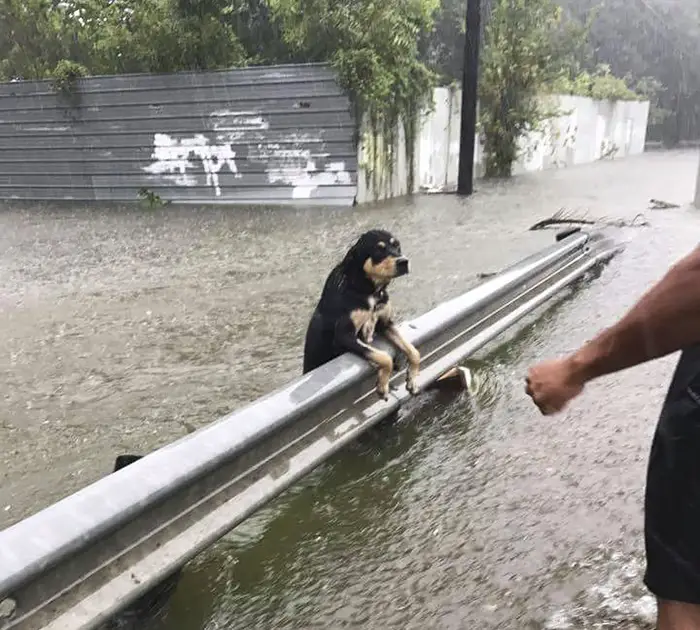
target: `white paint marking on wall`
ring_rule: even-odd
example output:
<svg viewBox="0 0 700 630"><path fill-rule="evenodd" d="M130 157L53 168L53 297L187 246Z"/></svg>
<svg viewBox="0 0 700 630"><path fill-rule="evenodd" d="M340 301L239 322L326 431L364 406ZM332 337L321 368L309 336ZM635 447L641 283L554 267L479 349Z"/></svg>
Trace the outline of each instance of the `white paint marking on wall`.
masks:
<svg viewBox="0 0 700 630"><path fill-rule="evenodd" d="M221 196L219 173L225 164L236 179L241 177L235 158L234 144L248 146L247 160L264 163L268 183L280 183L292 187L292 199L310 198L315 190L321 185L352 185L352 176L346 169L345 162L332 162L319 172L315 160L329 158L329 153L313 152L308 146L319 141L319 136L302 133L279 134L279 142L266 142L269 123L259 112L224 110L218 110L211 113L209 117L211 127L215 134L212 141L203 134L179 138L159 133L154 135L152 158L153 162L142 169L152 175L171 180L176 186L196 186L197 178L187 171L197 168L193 160L199 160L205 172L207 185L214 188L216 196Z"/></svg>
<svg viewBox="0 0 700 630"><path fill-rule="evenodd" d="M20 127L20 130L24 131L41 132L69 131L69 127L65 126L59 126L52 125L48 126L36 126Z"/></svg>
<svg viewBox="0 0 700 630"><path fill-rule="evenodd" d="M352 186L352 177L346 169L345 161L332 162L326 165L323 171L317 171L316 159L330 157L328 153L312 153L310 149L303 147L318 138L306 134L297 134L291 133L285 139L291 148L282 148L281 143L262 143L258 145L254 158L268 163L267 174L269 183L281 183L292 186L292 199L308 199L321 186L343 185Z"/></svg>
<svg viewBox="0 0 700 630"><path fill-rule="evenodd" d="M186 172L196 167L190 159L192 156L201 162L206 175L206 184L214 188L216 196L221 196L221 191L219 179L219 173L225 164L235 177L240 177L235 160L236 155L229 142L210 144L209 139L201 133L191 137L174 138L167 134L155 133L151 158L155 161L142 170L174 182L178 186L196 186L197 180L195 176Z"/></svg>
<svg viewBox="0 0 700 630"><path fill-rule="evenodd" d="M293 186L292 199L309 199L319 186L326 186L341 185L348 186L352 185L352 179L346 168L344 161L332 162L325 166L325 170L318 172L314 161L309 160L302 169L294 166L268 171L268 178L271 183L280 182Z"/></svg>
<svg viewBox="0 0 700 630"><path fill-rule="evenodd" d="M269 123L257 112L226 110L216 110L209 115L212 128L218 132L213 143L203 133L188 137L174 138L168 134L154 133L152 159L153 163L144 168L145 171L171 181L177 185L190 187L198 185L196 177L186 171L196 168L190 158L199 159L206 176L206 184L213 187L216 196L221 196L219 173L225 164L236 179L241 177L235 160L236 154L232 147L233 143L243 138L252 131L261 134L269 128Z"/></svg>
<svg viewBox="0 0 700 630"><path fill-rule="evenodd" d="M262 117L259 112L239 112L231 110L218 110L210 113L210 118L214 130L226 132L244 133L251 130L264 131L269 130L269 122Z"/></svg>

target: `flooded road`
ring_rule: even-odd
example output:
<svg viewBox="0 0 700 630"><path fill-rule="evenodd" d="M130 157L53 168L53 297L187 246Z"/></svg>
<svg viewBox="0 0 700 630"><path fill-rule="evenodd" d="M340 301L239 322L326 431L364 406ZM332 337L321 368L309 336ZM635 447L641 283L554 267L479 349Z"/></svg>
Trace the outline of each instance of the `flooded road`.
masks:
<svg viewBox="0 0 700 630"><path fill-rule="evenodd" d="M271 628L648 628L653 609L641 585L642 494L649 441L673 362L673 357L594 383L565 415L545 419L535 413L522 393L523 374L532 361L570 350L620 315L666 267L700 241L700 216L687 209L647 210L650 197L684 204L693 196L697 153L662 153L523 177L506 186L481 186L475 198L425 197L372 209L255 211L194 209L85 211L6 209L0 212L0 393L4 402L0 416L0 526L7 525L109 472L115 453L150 451L299 375L304 328L326 274L358 232L381 224L398 233L412 262L412 275L396 283L392 296L402 315L409 318L470 287L481 272L495 271L554 241L552 231L528 232L527 227L563 208L581 215L629 219L642 212L652 226L619 230L629 246L595 281L544 314L512 342L483 356L476 369L484 385L476 397L430 394L415 402L396 425L383 428L336 458L189 566L168 611L152 628L175 630Z"/></svg>

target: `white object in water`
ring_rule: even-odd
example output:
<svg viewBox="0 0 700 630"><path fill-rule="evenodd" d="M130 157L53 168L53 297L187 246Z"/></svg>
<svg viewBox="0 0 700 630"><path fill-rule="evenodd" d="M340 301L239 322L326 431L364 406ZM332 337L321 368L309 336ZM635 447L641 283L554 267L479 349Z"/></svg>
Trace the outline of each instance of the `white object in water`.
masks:
<svg viewBox="0 0 700 630"><path fill-rule="evenodd" d="M478 382L472 371L468 368L464 366L456 366L444 374L436 381L435 385L439 387L443 385L457 383L472 396L476 393L478 386Z"/></svg>

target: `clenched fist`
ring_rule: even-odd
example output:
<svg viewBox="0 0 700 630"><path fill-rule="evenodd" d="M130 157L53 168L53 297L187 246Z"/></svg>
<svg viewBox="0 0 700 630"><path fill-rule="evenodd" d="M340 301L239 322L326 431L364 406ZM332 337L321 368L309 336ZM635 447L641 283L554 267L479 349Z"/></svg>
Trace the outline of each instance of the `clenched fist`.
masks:
<svg viewBox="0 0 700 630"><path fill-rule="evenodd" d="M575 369L572 361L567 358L540 363L530 369L526 378L526 392L545 416L561 412L571 400L580 394L584 387L585 381Z"/></svg>

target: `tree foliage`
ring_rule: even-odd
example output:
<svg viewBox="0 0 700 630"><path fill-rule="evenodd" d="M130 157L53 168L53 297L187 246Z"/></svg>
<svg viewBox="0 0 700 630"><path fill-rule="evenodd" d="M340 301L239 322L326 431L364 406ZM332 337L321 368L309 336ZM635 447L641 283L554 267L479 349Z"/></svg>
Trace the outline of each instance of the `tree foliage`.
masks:
<svg viewBox="0 0 700 630"><path fill-rule="evenodd" d="M0 37L0 78L42 78L50 75L60 59L67 59L84 66L90 74L97 74L212 69L255 63L276 63L288 61L331 61L338 69L342 80L363 106L371 107L379 117L389 116L425 96L432 84L432 75L418 58L418 35L430 30L440 0L352 0L345 2L330 0L57 0L0 0L0 19L5 27Z"/></svg>
<svg viewBox="0 0 700 630"><path fill-rule="evenodd" d="M167 72L179 70L212 69L242 64L247 58L228 17L232 12L230 5L220 0L72 0L64 2L53 0L0 0L0 21L4 27L0 35L0 77L29 79L50 77L61 59L69 60L86 68L90 74L104 74L138 72Z"/></svg>
<svg viewBox="0 0 700 630"><path fill-rule="evenodd" d="M480 100L480 123L484 141L485 175L493 177L509 176L518 152L518 140L552 113L543 110L540 98L544 86L569 73L567 57L559 53L562 24L560 8L550 0L497 0L494 4L488 25L486 25L479 86Z"/></svg>
<svg viewBox="0 0 700 630"><path fill-rule="evenodd" d="M414 135L417 113L433 93L434 75L418 56L421 34L430 31L441 0L202 0L0 0L0 18L7 27L0 37L0 79L50 77L63 59L91 74L104 74L212 69L262 63L330 61L337 70L341 81L352 95L359 114L367 114L377 132L385 136L383 144L390 150L394 147L393 133L399 120L403 122L407 136Z"/></svg>
<svg viewBox="0 0 700 630"><path fill-rule="evenodd" d="M312 61L330 61L338 73L341 84L348 90L354 101L357 121L368 120L372 133L368 163L364 165L366 173L372 180L377 191L378 173L391 178L396 143L395 132L399 123L403 124L408 164L412 165L414 160L413 149L419 112L431 99L436 77L418 57L420 34L430 31L435 13L439 7L439 0L316 0L269 0L270 9L280 22L285 42L294 55ZM413 169L409 166L409 189Z"/></svg>
<svg viewBox="0 0 700 630"><path fill-rule="evenodd" d="M213 69L251 64L320 61L331 61L362 115L367 115L376 133L384 135L384 146L392 147L396 123L401 119L410 146L419 109L428 101L437 78L446 83L461 78L465 0L166 0L0 0L0 79L54 78L54 85L66 92L82 75ZM480 88L480 126L486 142L487 175L507 175L517 154L518 139L550 113L542 109L541 92L559 92L602 98L625 99L643 95L653 100L651 127L671 143L700 132L700 8L691 0L483 0L482 53Z"/></svg>
<svg viewBox="0 0 700 630"><path fill-rule="evenodd" d="M600 100L631 101L646 98L647 95L630 88L624 78L617 77L612 74L609 65L602 64L592 72L584 70L574 75L563 73L545 86L547 92L554 94L575 95ZM651 82L648 88L651 92L652 86Z"/></svg>
<svg viewBox="0 0 700 630"><path fill-rule="evenodd" d="M603 42L593 36L602 22L610 19L608 5L618 0L609 0L605 6L597 4L603 0L563 0L563 8L559 0L485 0L482 4L484 28L481 61L480 90L480 123L485 149L487 175L507 176L517 155L518 141L527 131L537 128L542 121L556 112L547 109L542 94L571 94L598 99L621 100L649 99L652 103L650 118L652 126L667 119L668 111L659 106L659 99L667 93L661 82L642 63L632 72L623 64L612 65L605 61L616 54L608 40L609 53L601 54ZM441 11L422 51L423 57L440 75L444 83L461 79L463 42L464 3L460 0L443 0ZM654 0L619 0L625 2L650 2Z"/></svg>
<svg viewBox="0 0 700 630"><path fill-rule="evenodd" d="M588 42L594 63L608 64L615 75L628 77L628 83L637 85L641 91L648 92L652 100L651 123L649 136L672 146L681 140L700 137L700 5L694 0L561 0L573 16L579 18L592 8L598 7L597 16L592 25Z"/></svg>
<svg viewBox="0 0 700 630"><path fill-rule="evenodd" d="M0 0L0 61L0 78L6 79L15 78L42 78L48 75L56 66L59 61L68 55L70 48L69 34L64 28L64 12L56 8L56 4L51 0Z"/></svg>
<svg viewBox="0 0 700 630"><path fill-rule="evenodd" d="M439 0L352 0L341 2L334 0L269 0L270 7L281 21L285 42L293 52L310 60L329 60L337 70L341 81L354 97L360 111L369 113L376 122L393 127L400 116L411 117L430 95L433 84L433 75L418 58L419 35L432 27L434 13L439 7Z"/></svg>
<svg viewBox="0 0 700 630"><path fill-rule="evenodd" d="M572 62L571 67L577 69L568 88L577 93L591 78L596 84L596 88L609 89L611 97L616 91L624 91L620 78L635 93L648 97L652 104L648 137L673 145L681 140L700 138L700 4L695 0L557 0L563 9L559 56L564 55ZM443 8L425 51L425 59L443 75L446 82L460 78L463 44L464 1L460 0L443 0ZM490 4L498 4L497 0L484 0L484 13L488 17ZM567 30L575 36L570 39L566 37ZM608 74L607 80L598 76ZM600 69L608 67L609 72Z"/></svg>

